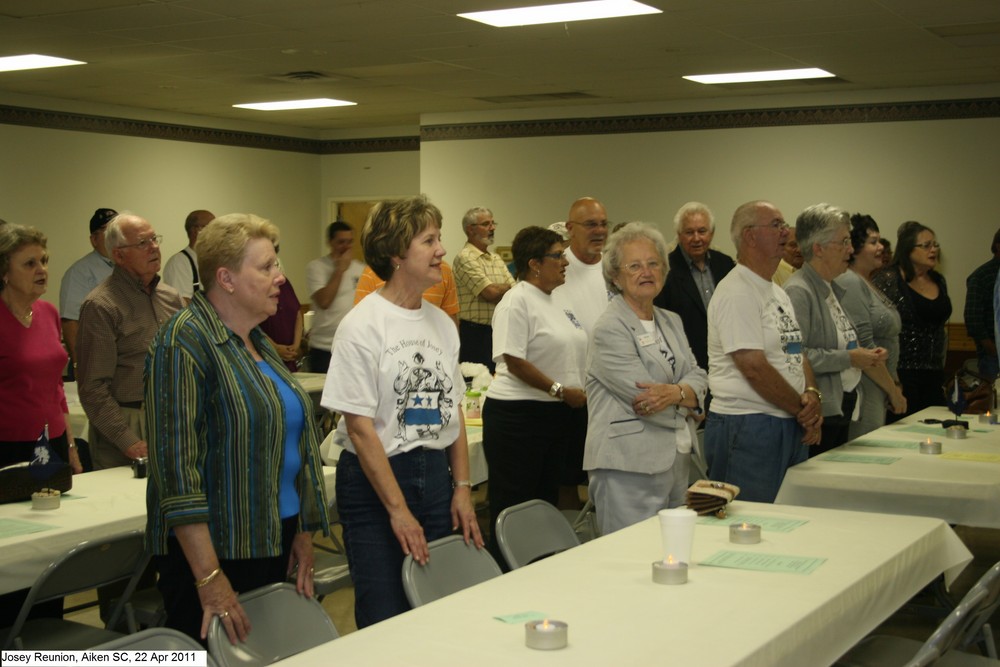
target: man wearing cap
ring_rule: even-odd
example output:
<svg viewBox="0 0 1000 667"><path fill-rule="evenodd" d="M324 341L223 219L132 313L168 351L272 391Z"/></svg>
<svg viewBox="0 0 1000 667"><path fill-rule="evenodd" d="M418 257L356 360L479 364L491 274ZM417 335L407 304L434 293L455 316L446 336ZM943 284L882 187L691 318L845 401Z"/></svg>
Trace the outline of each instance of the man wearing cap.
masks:
<svg viewBox="0 0 1000 667"><path fill-rule="evenodd" d="M463 217L463 230L469 240L454 259L453 268L460 305L460 361L478 363L486 365L491 373L495 372L492 349L492 317L496 305L515 282L500 256L487 250L493 242L496 225L492 211L483 207L473 207Z"/></svg>
<svg viewBox="0 0 1000 667"><path fill-rule="evenodd" d="M60 289L60 312L63 339L70 357L70 361L74 368L77 362L76 348L79 314L82 303L91 290L111 275L114 265L105 246L104 233L108 223L118 212L109 208L99 208L94 213L89 224L92 251L72 264L63 276Z"/></svg>
<svg viewBox="0 0 1000 667"><path fill-rule="evenodd" d="M95 469L128 465L135 459L147 456L142 405L144 390L143 373L148 348L157 331L184 304L177 291L161 282L158 275L160 267L159 237L146 219L123 212L111 219L106 232L107 248L115 264L112 274L88 295L80 310L78 382L80 400L90 423L90 448Z"/></svg>
<svg viewBox="0 0 1000 667"><path fill-rule="evenodd" d="M163 281L178 291L186 304L190 303L194 293L201 290L197 266L198 258L194 248L199 232L216 216L207 210L195 210L188 214L185 221L185 231L189 240L189 245L185 248L171 257L166 264L163 271Z"/></svg>

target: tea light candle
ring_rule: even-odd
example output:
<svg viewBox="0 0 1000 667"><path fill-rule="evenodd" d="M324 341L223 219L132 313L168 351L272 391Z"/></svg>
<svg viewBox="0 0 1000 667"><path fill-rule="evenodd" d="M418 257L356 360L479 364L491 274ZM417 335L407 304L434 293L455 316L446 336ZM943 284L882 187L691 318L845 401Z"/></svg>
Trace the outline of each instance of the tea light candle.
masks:
<svg viewBox="0 0 1000 667"><path fill-rule="evenodd" d="M45 488L32 494L32 509L37 510L47 510L56 509L60 507L61 492L55 489Z"/></svg>
<svg viewBox="0 0 1000 667"><path fill-rule="evenodd" d="M525 642L528 648L540 650L552 650L566 648L568 641L568 624L560 621L546 619L541 621L532 621L525 624L526 633Z"/></svg>
<svg viewBox="0 0 1000 667"><path fill-rule="evenodd" d="M950 426L946 429L946 433L949 438L956 439L966 439L966 429L960 426L954 425Z"/></svg>
<svg viewBox="0 0 1000 667"><path fill-rule="evenodd" d="M987 412L979 416L979 422L981 423L995 425L998 423L997 415L988 410Z"/></svg>
<svg viewBox="0 0 1000 667"><path fill-rule="evenodd" d="M919 450L921 454L940 455L942 451L942 443L938 441L933 441L928 437L926 440L919 443Z"/></svg>
<svg viewBox="0 0 1000 667"><path fill-rule="evenodd" d="M688 580L688 564L676 561L669 555L668 559L664 561L657 560L652 563L652 578L655 583L661 584L672 585L685 584Z"/></svg>
<svg viewBox="0 0 1000 667"><path fill-rule="evenodd" d="M750 524L744 522L740 523L735 523L730 525L730 542L738 544L758 544L761 540L761 526L756 524Z"/></svg>

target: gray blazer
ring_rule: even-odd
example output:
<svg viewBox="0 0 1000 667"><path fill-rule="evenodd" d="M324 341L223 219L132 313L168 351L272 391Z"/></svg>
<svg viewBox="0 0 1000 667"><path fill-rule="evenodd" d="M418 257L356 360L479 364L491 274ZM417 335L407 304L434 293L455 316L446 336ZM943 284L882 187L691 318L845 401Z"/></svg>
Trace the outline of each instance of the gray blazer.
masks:
<svg viewBox="0 0 1000 667"><path fill-rule="evenodd" d="M823 417L842 415L843 389L840 372L851 366L849 351L838 349L839 339L837 329L825 300L830 288L810 264L806 263L783 286L793 305L802 334L802 345L816 378L817 387L823 395L822 411ZM832 287L835 298L842 302L844 289L834 281Z"/></svg>
<svg viewBox="0 0 1000 667"><path fill-rule="evenodd" d="M707 373L697 365L678 314L654 307L654 320L667 345L674 354L676 370L673 370L656 345L643 345L639 338L646 333L638 317L620 295L616 295L596 323L590 340L587 359L588 428L583 465L585 470L608 469L652 474L670 470L676 456L676 430L688 428L693 442L696 436L693 424L686 417L687 408L669 407L653 415L635 415L631 401L641 392L635 385L636 381L674 384L685 383L694 388L700 406L707 390Z"/></svg>

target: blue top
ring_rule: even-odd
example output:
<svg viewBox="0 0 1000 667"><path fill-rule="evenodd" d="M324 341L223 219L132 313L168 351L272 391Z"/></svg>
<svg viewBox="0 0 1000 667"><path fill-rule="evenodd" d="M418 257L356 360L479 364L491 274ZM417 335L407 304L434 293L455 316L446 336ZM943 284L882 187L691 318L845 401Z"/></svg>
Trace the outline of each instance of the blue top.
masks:
<svg viewBox="0 0 1000 667"><path fill-rule="evenodd" d="M283 405L285 428L284 452L279 494L279 511L282 519L297 515L299 507L299 497L294 483L301 466L301 457L298 447L298 442L304 426L304 416L302 408L293 390L266 361L263 360L256 362L261 371L274 382Z"/></svg>

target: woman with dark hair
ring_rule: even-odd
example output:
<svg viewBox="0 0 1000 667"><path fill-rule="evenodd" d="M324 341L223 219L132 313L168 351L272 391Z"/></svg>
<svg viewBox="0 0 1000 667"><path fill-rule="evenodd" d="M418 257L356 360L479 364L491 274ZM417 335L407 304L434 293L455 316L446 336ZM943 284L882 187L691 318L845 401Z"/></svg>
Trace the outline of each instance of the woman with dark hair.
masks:
<svg viewBox="0 0 1000 667"><path fill-rule="evenodd" d="M886 365L865 369L861 381L859 396L860 407L858 420L850 422L849 438L854 439L885 424L887 407L894 415L906 412L906 400L903 395L896 370L899 356L899 336L901 325L899 313L880 291L870 285L872 272L882 267L883 246L878 225L870 215L854 214L851 218L851 240L853 251L849 269L833 281L844 290L841 303L855 327L860 345L867 348L884 348L888 353Z"/></svg>
<svg viewBox="0 0 1000 667"><path fill-rule="evenodd" d="M422 566L429 561L428 543L460 530L467 544L483 545L471 500L467 441L461 409L465 386L458 362L459 342L457 327L444 311L421 298L426 289L442 281L441 212L423 196L375 204L365 224L361 240L366 263L386 284L349 311L337 328L321 405L342 414L333 442L345 448L337 465L336 496L350 570L355 589L355 620L360 629L411 609L402 586L402 564L407 554Z"/></svg>
<svg viewBox="0 0 1000 667"><path fill-rule="evenodd" d="M940 258L940 246L932 229L916 221L907 221L899 227L893 264L872 274L872 282L896 308L901 318L900 349L898 365L898 374L907 403L905 415L912 414L932 405L943 405L942 385L946 348L945 326L952 311L944 276L934 270Z"/></svg>
<svg viewBox="0 0 1000 667"><path fill-rule="evenodd" d="M493 359L497 363L495 381L490 385L483 411L483 445L490 473L488 496L492 527L500 512L507 507L535 498L556 504L564 462L573 442L583 445L586 435L587 419L584 369L588 338L570 305L553 294L553 290L564 282L568 261L564 255L564 241L556 232L538 227L526 227L515 236L512 247L519 282L504 295L493 314ZM490 547L496 552L496 540L493 536Z"/></svg>

